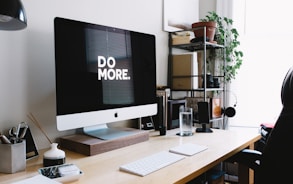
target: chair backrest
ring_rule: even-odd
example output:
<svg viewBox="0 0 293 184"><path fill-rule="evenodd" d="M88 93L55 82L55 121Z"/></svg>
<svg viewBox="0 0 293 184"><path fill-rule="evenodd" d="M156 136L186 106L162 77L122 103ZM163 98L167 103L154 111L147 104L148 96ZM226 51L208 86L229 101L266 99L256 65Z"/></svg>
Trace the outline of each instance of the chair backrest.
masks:
<svg viewBox="0 0 293 184"><path fill-rule="evenodd" d="M281 99L283 106L282 110L272 131L269 137L266 145L263 152L263 157L262 157L260 170L258 174L258 184L267 183L265 184L276 183L290 183L291 179L292 169L286 169L292 167L293 167L293 153L292 149L293 143L293 66L287 73L284 79L281 91ZM274 105L273 103L269 105Z"/></svg>

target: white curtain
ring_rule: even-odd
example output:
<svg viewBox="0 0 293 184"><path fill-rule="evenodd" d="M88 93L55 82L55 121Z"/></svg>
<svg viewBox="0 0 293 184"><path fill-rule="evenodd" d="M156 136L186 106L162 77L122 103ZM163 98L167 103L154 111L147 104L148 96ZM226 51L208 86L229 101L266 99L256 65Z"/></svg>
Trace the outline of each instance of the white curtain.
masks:
<svg viewBox="0 0 293 184"><path fill-rule="evenodd" d="M241 49L244 53L243 63L236 77L232 82L229 89L236 94L237 98L236 116L229 119L230 125L241 126L249 126L258 127L262 123L274 123L276 120L282 107L280 99L281 84L287 71L292 64L293 53L291 44L293 41L293 26L290 26L291 18L288 14L291 10L290 1L282 0L278 1L270 0L243 0L239 1L227 0L217 0L217 13L229 16L234 20L233 24L238 30L240 35ZM235 101L234 97L230 95L230 106ZM275 22L279 23L275 27Z"/></svg>
<svg viewBox="0 0 293 184"><path fill-rule="evenodd" d="M237 28L237 31L238 29L240 35L244 35L245 25L245 4L246 0L239 1L231 0L217 0L216 3L216 11L219 16L231 18L233 21L233 27ZM234 107L238 102L237 95L234 90L233 88L234 86L230 83L228 83L226 89L227 87L226 94L226 108L229 107ZM226 126L231 124L231 118L227 118L228 121Z"/></svg>
<svg viewBox="0 0 293 184"><path fill-rule="evenodd" d="M216 9L216 13L217 11L218 15L223 16L230 18L233 18L233 2L235 1L231 0L217 0Z"/></svg>
<svg viewBox="0 0 293 184"><path fill-rule="evenodd" d="M216 11L218 15L225 17L231 18L233 21L233 27L237 28L237 31L238 29L240 35L244 35L245 34L246 22L246 0L234 1L236 0L217 0L216 7Z"/></svg>

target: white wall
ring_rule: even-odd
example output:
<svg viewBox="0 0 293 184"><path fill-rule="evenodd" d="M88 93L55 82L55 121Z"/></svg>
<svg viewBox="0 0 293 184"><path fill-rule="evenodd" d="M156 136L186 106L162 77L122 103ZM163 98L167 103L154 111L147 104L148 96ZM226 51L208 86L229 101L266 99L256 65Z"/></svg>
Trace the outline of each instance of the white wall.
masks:
<svg viewBox="0 0 293 184"><path fill-rule="evenodd" d="M37 128L31 123L27 116L30 112L33 113L49 136L53 140L55 138L71 132L58 132L56 128L55 115L55 87L53 19L57 16L69 18L99 24L117 27L156 35L157 69L157 84L162 85L166 85L167 81L167 66L168 44L168 37L167 33L162 31L163 15L163 0L126 0L122 1L108 0L88 0L84 1L78 0L39 0L35 1L23 0L23 3L26 10L28 21L28 26L25 30L8 32L0 30L0 84L1 88L0 95L0 130L4 131L22 121L28 121L33 133L39 149L49 147L49 143Z"/></svg>
<svg viewBox="0 0 293 184"><path fill-rule="evenodd" d="M199 0L199 8L200 6L199 13L199 18L201 19L206 17L204 16L206 16L208 12L213 11L217 10L216 9L216 3L218 2L209 0L208 1L206 0Z"/></svg>

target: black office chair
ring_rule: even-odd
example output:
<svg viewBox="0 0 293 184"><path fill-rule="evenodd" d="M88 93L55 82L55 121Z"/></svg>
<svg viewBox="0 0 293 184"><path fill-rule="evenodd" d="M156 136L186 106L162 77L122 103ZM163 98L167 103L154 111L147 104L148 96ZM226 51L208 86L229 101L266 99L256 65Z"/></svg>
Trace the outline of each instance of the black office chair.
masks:
<svg viewBox="0 0 293 184"><path fill-rule="evenodd" d="M239 162L239 164L243 164L249 167L255 171L255 184L288 184L293 183L293 116L293 66L288 72L285 77L282 87L281 92L281 98L283 106L282 110L278 118L276 123L269 136L265 146L262 152L248 150L246 149L241 152L233 157L231 161ZM275 104L267 104L272 106Z"/></svg>

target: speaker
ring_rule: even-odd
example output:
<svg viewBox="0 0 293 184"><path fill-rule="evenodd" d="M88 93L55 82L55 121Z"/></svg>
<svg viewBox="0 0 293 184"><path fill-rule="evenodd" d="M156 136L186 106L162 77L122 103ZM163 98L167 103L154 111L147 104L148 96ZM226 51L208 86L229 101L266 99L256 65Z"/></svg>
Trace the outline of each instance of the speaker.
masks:
<svg viewBox="0 0 293 184"><path fill-rule="evenodd" d="M207 123L205 124L209 123L210 119L209 104L208 102L198 102L198 119L200 124L205 123Z"/></svg>
<svg viewBox="0 0 293 184"><path fill-rule="evenodd" d="M202 128L198 128L197 127L196 132L212 132L212 130L211 129L206 127L206 125L210 123L210 110L209 103L207 102L200 102L196 103L198 104L198 120L200 125L201 123Z"/></svg>
<svg viewBox="0 0 293 184"><path fill-rule="evenodd" d="M154 129L157 130L159 130L162 125L163 125L164 119L164 104L163 106L164 100L164 96L158 96L156 97L157 99L157 105L158 103L157 107L158 107L157 111L157 115L153 116Z"/></svg>
<svg viewBox="0 0 293 184"><path fill-rule="evenodd" d="M160 135L166 135L167 117L167 103L168 89L164 89L162 90L157 90L157 107L158 107L157 111L157 115L156 115L152 117L154 129L160 131Z"/></svg>

